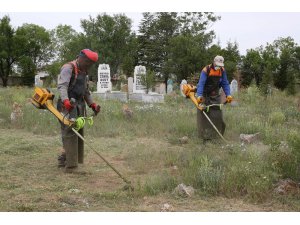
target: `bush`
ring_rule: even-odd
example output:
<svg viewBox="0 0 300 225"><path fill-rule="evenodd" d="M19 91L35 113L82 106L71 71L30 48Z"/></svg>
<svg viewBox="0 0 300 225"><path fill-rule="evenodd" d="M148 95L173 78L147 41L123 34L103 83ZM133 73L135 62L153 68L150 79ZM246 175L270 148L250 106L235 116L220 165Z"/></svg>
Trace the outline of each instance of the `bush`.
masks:
<svg viewBox="0 0 300 225"><path fill-rule="evenodd" d="M279 110L277 111L275 111L270 114L268 118L270 124L273 125L280 125L284 123L286 118L285 119L285 115Z"/></svg>

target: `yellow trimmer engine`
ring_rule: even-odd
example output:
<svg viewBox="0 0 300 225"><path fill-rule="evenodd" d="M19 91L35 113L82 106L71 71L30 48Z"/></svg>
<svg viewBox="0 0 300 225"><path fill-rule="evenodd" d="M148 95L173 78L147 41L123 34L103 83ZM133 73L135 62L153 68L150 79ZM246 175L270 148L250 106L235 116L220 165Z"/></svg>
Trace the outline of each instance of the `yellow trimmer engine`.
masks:
<svg viewBox="0 0 300 225"><path fill-rule="evenodd" d="M196 107L202 111L203 109L203 108L197 101L196 96L195 98L195 93L197 90L198 89L194 86L190 84L183 84L182 93L183 91L183 93L186 97L191 99L192 101L196 106Z"/></svg>
<svg viewBox="0 0 300 225"><path fill-rule="evenodd" d="M37 108L40 109L47 109L52 113L63 123L68 126L72 126L74 123L75 122L71 121L63 116L53 105L53 100L55 96L52 92L47 89L38 87L35 87L34 93L31 99L32 104Z"/></svg>
<svg viewBox="0 0 300 225"><path fill-rule="evenodd" d="M52 101L53 103L54 96L55 95L48 90L43 88L36 87L34 91L35 91L31 99L32 104L37 108L41 109L45 109L45 105L48 100Z"/></svg>

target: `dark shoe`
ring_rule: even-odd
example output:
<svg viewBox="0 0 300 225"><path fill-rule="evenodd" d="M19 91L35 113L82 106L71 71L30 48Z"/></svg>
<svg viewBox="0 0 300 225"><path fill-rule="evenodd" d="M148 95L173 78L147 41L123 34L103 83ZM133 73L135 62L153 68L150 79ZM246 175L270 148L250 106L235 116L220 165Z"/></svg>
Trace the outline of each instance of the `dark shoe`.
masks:
<svg viewBox="0 0 300 225"><path fill-rule="evenodd" d="M58 157L58 167L60 168L61 167L65 167L66 161L66 156L67 155L63 154L59 156Z"/></svg>

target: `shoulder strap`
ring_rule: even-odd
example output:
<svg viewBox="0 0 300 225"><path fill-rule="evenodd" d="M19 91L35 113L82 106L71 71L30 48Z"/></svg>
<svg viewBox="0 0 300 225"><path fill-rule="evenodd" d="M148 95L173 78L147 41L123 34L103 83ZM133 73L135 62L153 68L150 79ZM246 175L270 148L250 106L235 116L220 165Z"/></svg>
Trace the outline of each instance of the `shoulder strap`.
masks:
<svg viewBox="0 0 300 225"><path fill-rule="evenodd" d="M209 76L210 70L211 68L211 64L206 66L207 75ZM221 67L221 73L223 73L224 69L224 67Z"/></svg>
<svg viewBox="0 0 300 225"><path fill-rule="evenodd" d="M69 89L72 89L75 85L77 79L78 73L78 69L77 65L75 61L72 61L67 64L70 64L72 67L72 76L74 73L74 78L72 83L70 84L69 85Z"/></svg>

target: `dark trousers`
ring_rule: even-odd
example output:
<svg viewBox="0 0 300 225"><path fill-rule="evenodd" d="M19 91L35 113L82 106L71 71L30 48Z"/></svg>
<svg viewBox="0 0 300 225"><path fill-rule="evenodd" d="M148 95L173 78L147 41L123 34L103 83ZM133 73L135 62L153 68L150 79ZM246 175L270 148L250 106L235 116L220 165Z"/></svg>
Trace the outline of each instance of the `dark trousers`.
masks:
<svg viewBox="0 0 300 225"><path fill-rule="evenodd" d="M78 163L83 163L84 159L84 142L75 134L71 128L71 127L67 126L62 123L61 124L61 131L63 147L65 151L66 159L65 167L69 168L73 168L78 166ZM85 105L86 104L82 103L81 104L77 104L70 112L67 116L71 116L72 118L76 118L80 116L84 116L85 114ZM84 135L84 130L83 128L78 131L83 137ZM63 110L62 111L65 115L67 112Z"/></svg>
<svg viewBox="0 0 300 225"><path fill-rule="evenodd" d="M219 138L218 134L213 127L204 114L201 110L197 109L197 120L198 136L204 140L210 140ZM224 135L226 125L223 119L223 115L221 109L218 107L211 107L208 112L204 111L221 134ZM205 98L205 105L218 104L220 104L220 99L221 101L220 95L216 95L218 96L209 96Z"/></svg>

